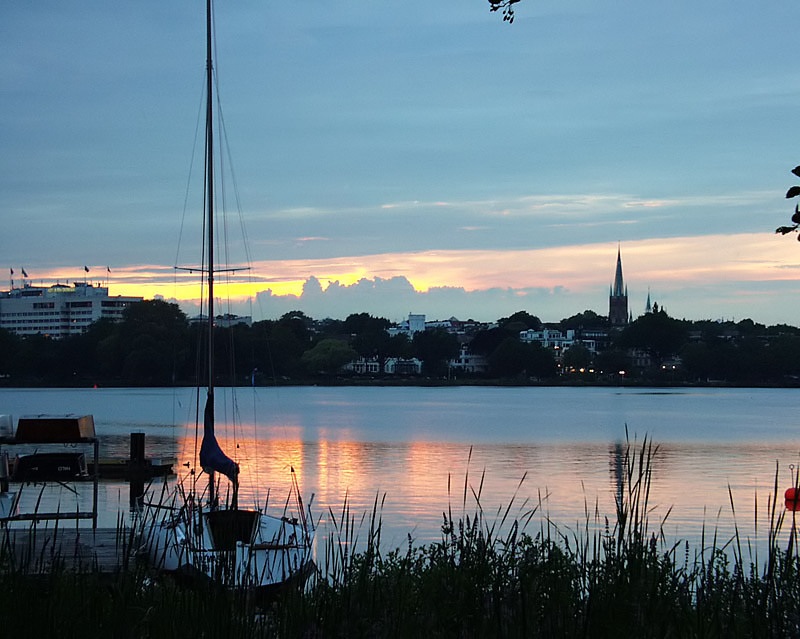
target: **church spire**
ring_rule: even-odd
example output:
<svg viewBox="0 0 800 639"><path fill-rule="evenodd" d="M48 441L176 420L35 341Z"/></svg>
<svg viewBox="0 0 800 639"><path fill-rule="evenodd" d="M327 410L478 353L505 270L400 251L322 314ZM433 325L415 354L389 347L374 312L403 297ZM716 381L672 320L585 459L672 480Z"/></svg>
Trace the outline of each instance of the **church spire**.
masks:
<svg viewBox="0 0 800 639"><path fill-rule="evenodd" d="M622 269L621 256L620 248L618 244L618 253L617 257L615 277L612 292L612 296L617 297L627 296L627 292L624 285Z"/></svg>
<svg viewBox="0 0 800 639"><path fill-rule="evenodd" d="M627 288L624 283L621 258L621 251L618 244L618 250L614 282L610 292L609 301L609 320L612 326L623 326L629 323L628 300L628 295Z"/></svg>

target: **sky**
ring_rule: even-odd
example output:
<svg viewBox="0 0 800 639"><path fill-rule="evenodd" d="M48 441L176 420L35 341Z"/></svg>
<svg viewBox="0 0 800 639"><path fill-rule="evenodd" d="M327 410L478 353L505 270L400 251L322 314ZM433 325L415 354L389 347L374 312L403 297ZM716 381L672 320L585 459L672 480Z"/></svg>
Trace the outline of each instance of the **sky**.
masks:
<svg viewBox="0 0 800 639"><path fill-rule="evenodd" d="M229 265L251 264L249 270L229 274L232 311L267 320L298 309L318 319L366 312L398 322L410 313L490 321L524 310L552 322L589 309L605 315L619 248L633 317L643 313L648 294L673 317L800 325L800 243L773 231L788 222L795 203L784 198L800 158L800 74L795 55L800 6L792 0L644 3L621 0L521 0L511 26L483 0L306 0L301 3L256 0L216 1L216 71L228 148L222 155L235 180L218 193L232 213L219 228L246 239L247 252L231 250ZM204 1L111 3L97 0L9 0L0 4L0 261L19 286L23 267L32 285L88 280L109 285L110 293L174 300L192 314L199 292L194 275L178 269L199 264L202 143L198 135L205 75Z"/></svg>

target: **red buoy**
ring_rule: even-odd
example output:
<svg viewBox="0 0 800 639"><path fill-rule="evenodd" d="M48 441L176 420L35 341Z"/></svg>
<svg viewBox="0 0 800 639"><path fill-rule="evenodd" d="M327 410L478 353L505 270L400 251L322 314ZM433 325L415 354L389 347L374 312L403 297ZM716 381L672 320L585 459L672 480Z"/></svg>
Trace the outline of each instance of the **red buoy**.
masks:
<svg viewBox="0 0 800 639"><path fill-rule="evenodd" d="M786 509L794 512L796 511L800 511L800 488L796 487L791 487L786 490L784 495L785 499L785 505Z"/></svg>

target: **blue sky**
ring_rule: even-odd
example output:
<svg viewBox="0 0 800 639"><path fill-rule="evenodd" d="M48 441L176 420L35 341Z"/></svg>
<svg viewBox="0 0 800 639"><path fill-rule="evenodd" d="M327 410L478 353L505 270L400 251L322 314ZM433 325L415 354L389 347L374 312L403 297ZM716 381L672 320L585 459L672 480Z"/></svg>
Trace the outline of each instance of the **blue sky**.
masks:
<svg viewBox="0 0 800 639"><path fill-rule="evenodd" d="M789 172L800 160L797 150L800 79L793 53L800 6L787 0L768 2L555 2L521 0L511 26L483 0L376 2L338 0L297 2L217 1L217 66L225 123L254 270L236 290L254 293L253 315L272 318L296 307L317 318L366 311L398 321L410 312L490 320L524 309L552 322L589 308L605 314L617 249L620 245L633 314L643 311L648 291L671 315L691 319L743 319L800 325L800 244L772 233L793 211L783 195L795 179ZM186 196L204 77L204 2L10 1L0 5L0 190L3 194L0 251L8 268L25 268L34 284L82 278L87 264L92 278L109 279L110 292L180 299L190 312L195 293L175 281L174 264L192 262L196 208Z"/></svg>

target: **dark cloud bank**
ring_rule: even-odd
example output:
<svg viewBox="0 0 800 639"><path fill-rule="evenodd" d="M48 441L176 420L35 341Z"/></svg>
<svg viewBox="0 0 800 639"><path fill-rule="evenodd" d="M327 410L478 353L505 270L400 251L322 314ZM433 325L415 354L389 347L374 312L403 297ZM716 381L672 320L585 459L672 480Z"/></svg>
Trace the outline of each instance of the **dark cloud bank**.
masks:
<svg viewBox="0 0 800 639"><path fill-rule="evenodd" d="M491 321L523 309L542 313L543 319L562 319L562 308L570 307L578 301L562 287L513 289L509 288L494 288L477 291L468 291L461 287L434 287L425 292L417 291L408 279L402 276L385 279L378 277L372 279L364 278L350 285L343 285L336 280L324 288L318 279L312 276L306 280L301 295L276 295L270 290L260 292L257 296L253 312L256 317L271 319L293 310L300 310L312 317L342 319L353 313L365 312L397 321L406 318L409 313L423 313L431 319L444 319L453 316L463 319L474 319L480 321ZM579 312L583 307L568 313Z"/></svg>

